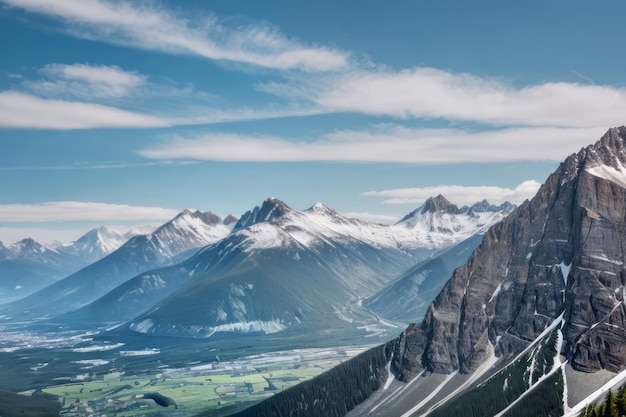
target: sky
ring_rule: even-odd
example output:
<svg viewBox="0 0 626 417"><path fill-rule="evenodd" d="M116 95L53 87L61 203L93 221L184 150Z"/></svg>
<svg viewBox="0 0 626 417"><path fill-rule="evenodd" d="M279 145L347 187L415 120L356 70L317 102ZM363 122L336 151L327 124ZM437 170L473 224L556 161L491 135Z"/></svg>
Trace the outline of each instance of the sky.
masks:
<svg viewBox="0 0 626 417"><path fill-rule="evenodd" d="M301 211L320 201L343 214L381 222L393 222L438 193L461 206L481 200L519 203L532 195L563 158L598 140L608 128L624 124L626 117L626 56L623 52L625 1L608 0L600 4L575 0L509 2L497 1L346 0L342 1L242 0L218 1L0 0L0 241L11 243L28 236L42 242L71 240L99 225L161 224L186 207L239 216L272 195Z"/></svg>

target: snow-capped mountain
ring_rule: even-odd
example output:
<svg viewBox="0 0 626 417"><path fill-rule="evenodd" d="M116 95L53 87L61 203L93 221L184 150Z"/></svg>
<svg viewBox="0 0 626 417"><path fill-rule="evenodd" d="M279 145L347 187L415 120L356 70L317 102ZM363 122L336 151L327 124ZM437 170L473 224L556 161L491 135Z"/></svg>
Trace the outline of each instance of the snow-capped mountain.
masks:
<svg viewBox="0 0 626 417"><path fill-rule="evenodd" d="M370 394L370 399L346 415L455 417L477 416L580 416L588 405L604 397L610 389L618 393L626 378L626 251L626 127L611 129L596 143L567 158L547 180L532 199L522 204L508 217L488 230L466 264L457 269L429 307L423 321L409 326L399 337L329 372L322 380L325 390L314 380L308 385L272 397L267 404L249 409L236 416L263 415L266 410L285 410L296 400L309 416L343 415ZM613 414L607 405L603 412Z"/></svg>
<svg viewBox="0 0 626 417"><path fill-rule="evenodd" d="M270 198L243 215L226 238L205 248L187 261L170 267L149 271L128 281L93 303L65 317L74 320L90 320L108 324L130 320L129 329L144 333L204 337L223 332L245 332L310 331L365 327L380 320L361 306L362 299L375 293L401 275L403 271L435 253L436 248L429 240L403 225L389 226L348 218L319 203L304 211L296 211L277 198Z"/></svg>
<svg viewBox="0 0 626 417"><path fill-rule="evenodd" d="M86 261L85 266L96 261L113 252L125 243L131 238L142 233L139 229L133 228L124 233L115 230L106 226L102 226L91 230L73 242L56 246L56 251L77 257Z"/></svg>
<svg viewBox="0 0 626 417"><path fill-rule="evenodd" d="M46 247L31 238L27 238L8 246L0 245L0 303L7 303L24 297L76 271L87 264L83 259Z"/></svg>
<svg viewBox="0 0 626 417"><path fill-rule="evenodd" d="M222 219L209 212L191 211L185 210L150 234L134 236L119 248L105 257L62 280L7 306L2 310L14 313L27 312L32 315L58 314L78 308L98 298L130 278L146 270L173 263L181 254L199 248L222 238L230 232L230 227L223 224ZM112 240L100 239L100 235L96 232L97 236L85 248L95 248L94 242L111 244Z"/></svg>
<svg viewBox="0 0 626 417"><path fill-rule="evenodd" d="M203 337L223 332L260 332L271 333L290 329L309 330L357 328L356 322L364 320L377 321L376 317L359 306L360 299L380 288L417 260L413 252L398 247L398 242L390 240L388 227L370 224L346 218L319 203L304 212L295 211L278 199L271 198L244 215L230 235L220 241L208 246L186 261L170 267L149 271L128 281L100 299L65 317L77 320L93 320L119 322L132 319L129 328L138 332ZM374 232L380 229L386 233L380 239Z"/></svg>
<svg viewBox="0 0 626 417"><path fill-rule="evenodd" d="M395 226L396 230L406 229L419 240L420 245L441 249L466 239L478 233L483 233L491 226L510 214L515 207L510 203L506 202L499 206L492 205L485 201L480 202L470 207L465 206L460 209L442 196L442 195L430 198L421 206L400 220Z"/></svg>

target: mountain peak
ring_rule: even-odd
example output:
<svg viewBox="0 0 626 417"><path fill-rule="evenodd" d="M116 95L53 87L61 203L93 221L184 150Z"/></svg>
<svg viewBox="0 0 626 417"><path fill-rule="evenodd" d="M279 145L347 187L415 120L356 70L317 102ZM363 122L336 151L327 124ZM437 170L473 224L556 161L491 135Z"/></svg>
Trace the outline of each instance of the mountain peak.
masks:
<svg viewBox="0 0 626 417"><path fill-rule="evenodd" d="M230 214L228 214L223 220L223 224L228 226L229 225L236 223L238 220L238 218Z"/></svg>
<svg viewBox="0 0 626 417"><path fill-rule="evenodd" d="M293 212L293 209L281 200L273 197L270 197L265 200L260 207L255 205L255 208L244 213L235 225L233 230L237 230L245 228L257 223L274 221L288 213Z"/></svg>
<svg viewBox="0 0 626 417"><path fill-rule="evenodd" d="M447 213L454 214L458 212L458 207L445 198L443 195L440 194L435 197L431 197L426 200L420 208L421 213L423 214L428 212L432 213L439 212L443 212Z"/></svg>
<svg viewBox="0 0 626 417"><path fill-rule="evenodd" d="M312 206L308 209L304 211L306 212L323 214L331 216L338 216L338 213L333 209L327 206L320 202L317 202Z"/></svg>
<svg viewBox="0 0 626 417"><path fill-rule="evenodd" d="M481 201L476 203L471 206L464 206L458 211L461 213L475 214L478 213L501 212L505 214L510 214L516 206L510 202L506 201L500 205L491 204L488 200L484 199Z"/></svg>

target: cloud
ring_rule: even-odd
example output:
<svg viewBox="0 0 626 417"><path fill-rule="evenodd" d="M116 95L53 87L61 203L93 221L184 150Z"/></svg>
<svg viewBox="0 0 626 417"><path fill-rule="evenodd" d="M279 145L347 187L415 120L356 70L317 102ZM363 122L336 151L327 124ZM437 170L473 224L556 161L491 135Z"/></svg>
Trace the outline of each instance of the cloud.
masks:
<svg viewBox="0 0 626 417"><path fill-rule="evenodd" d="M405 188L380 191L370 191L361 193L360 196L371 197L381 197L386 199L382 203L389 204L420 204L429 198L441 194L450 201L458 205L471 205L484 199L488 200L491 204L500 204L505 201L518 204L534 196L541 185L538 181L530 180L523 182L513 189L493 186L472 186L444 185L416 188Z"/></svg>
<svg viewBox="0 0 626 417"><path fill-rule="evenodd" d="M170 122L160 118L124 110L113 107L98 104L59 100L45 99L28 94L10 91L0 92L0 128L35 129L55 129L62 130L100 128L115 128L162 127L169 126Z"/></svg>
<svg viewBox="0 0 626 417"><path fill-rule="evenodd" d="M177 161L157 160L159 161L137 162L120 161L80 162L68 165L34 165L0 166L0 171L38 171L77 170L91 170L114 169L122 169L134 167L167 166L177 166L192 165L198 163L198 161L191 161L185 160L181 161Z"/></svg>
<svg viewBox="0 0 626 417"><path fill-rule="evenodd" d="M178 214L177 210L158 207L124 205L90 202L68 201L59 201L55 202L46 202L38 204L8 204L0 205L0 222L10 223L27 222L65 222L96 221L100 222L111 221L140 221L144 222L150 220L169 220Z"/></svg>
<svg viewBox="0 0 626 417"><path fill-rule="evenodd" d="M601 136L605 129L559 128L513 128L479 132L449 129L413 129L393 124L378 125L369 131L337 131L323 135L312 140L295 142L289 139L274 136L246 135L223 133L207 134L191 137L175 137L159 145L138 151L141 156L153 159L179 159L221 161L276 162L329 161L368 162L424 163L494 162L536 160L552 160L559 161Z"/></svg>
<svg viewBox="0 0 626 417"><path fill-rule="evenodd" d="M62 64L48 64L40 72L49 79L33 82L25 82L24 85L37 93L55 96L63 96L72 95L92 98L93 97L99 98L120 97L127 96L138 87L145 83L146 76L133 72L125 71L116 66L112 66L81 64L66 65Z"/></svg>
<svg viewBox="0 0 626 417"><path fill-rule="evenodd" d="M438 69L425 67L395 71L387 69L349 71L331 76L297 77L285 83L269 82L256 87L261 91L293 100L297 99L313 102L328 112L351 112L405 119L440 119L477 122L494 125L506 125L582 127L612 126L622 124L624 119L623 110L626 106L626 89L612 86L586 85L575 83L551 82L519 87L494 78L482 77L465 73L455 73Z"/></svg>
<svg viewBox="0 0 626 417"><path fill-rule="evenodd" d="M278 69L300 69L306 71L324 71L340 69L348 64L348 56L344 53L325 46L308 46L288 38L276 28L266 24L231 25L213 15L203 16L179 16L155 2L138 1L78 0L1 0L8 5L62 20L67 26L69 32L75 36L138 48L169 53L195 55L214 60L222 60Z"/></svg>

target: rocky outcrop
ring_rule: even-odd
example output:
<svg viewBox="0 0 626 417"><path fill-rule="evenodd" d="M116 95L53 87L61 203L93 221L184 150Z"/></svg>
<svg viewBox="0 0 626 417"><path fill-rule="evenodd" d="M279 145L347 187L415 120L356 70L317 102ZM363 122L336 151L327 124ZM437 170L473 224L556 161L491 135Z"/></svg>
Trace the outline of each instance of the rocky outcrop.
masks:
<svg viewBox="0 0 626 417"><path fill-rule="evenodd" d="M576 369L590 371L602 369L617 371L626 368L626 309L624 305L626 290L625 252L626 234L626 127L610 129L599 142L571 156L550 176L534 198L518 207L508 218L491 228L466 265L458 269L429 308L419 330L410 327L405 333L405 345L412 346L405 355L394 357L394 367L400 375L413 375L415 370L423 367L430 372L447 373L457 370L468 374L494 352L500 356L514 355L527 346L551 323L562 317L564 340L561 353L566 355Z"/></svg>

